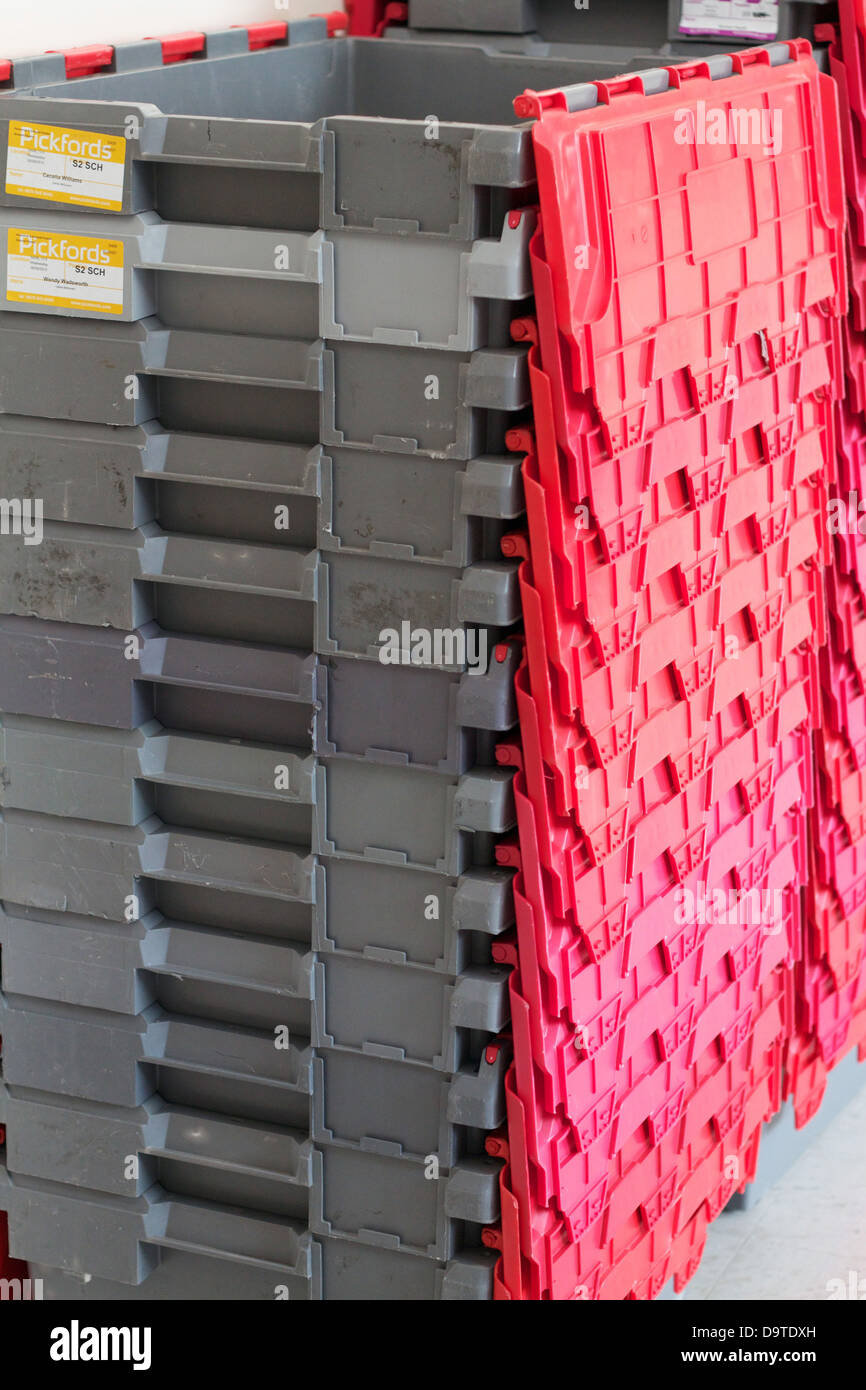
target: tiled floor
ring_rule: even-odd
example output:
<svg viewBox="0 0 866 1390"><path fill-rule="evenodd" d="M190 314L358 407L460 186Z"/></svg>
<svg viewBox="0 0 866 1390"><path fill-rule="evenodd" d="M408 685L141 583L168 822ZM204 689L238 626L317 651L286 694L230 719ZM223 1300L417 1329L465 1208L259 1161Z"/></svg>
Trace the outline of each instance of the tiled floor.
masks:
<svg viewBox="0 0 866 1390"><path fill-rule="evenodd" d="M711 1227L701 1268L681 1296L685 1300L771 1300L804 1301L828 1300L833 1293L866 1300L866 1091L860 1093L751 1211L724 1212Z"/></svg>

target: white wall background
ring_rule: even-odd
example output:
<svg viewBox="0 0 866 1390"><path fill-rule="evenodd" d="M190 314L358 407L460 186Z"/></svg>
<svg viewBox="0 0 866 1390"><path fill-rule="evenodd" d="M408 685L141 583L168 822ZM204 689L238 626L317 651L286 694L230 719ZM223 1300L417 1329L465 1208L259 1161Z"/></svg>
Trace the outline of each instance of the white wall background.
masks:
<svg viewBox="0 0 866 1390"><path fill-rule="evenodd" d="M339 0L288 0L288 7L273 0L126 0L39 0L28 4L28 0L0 0L0 59L31 56L49 49L63 49L95 43L115 43L188 30L215 30L238 24L295 18L314 13L323 13L341 8Z"/></svg>

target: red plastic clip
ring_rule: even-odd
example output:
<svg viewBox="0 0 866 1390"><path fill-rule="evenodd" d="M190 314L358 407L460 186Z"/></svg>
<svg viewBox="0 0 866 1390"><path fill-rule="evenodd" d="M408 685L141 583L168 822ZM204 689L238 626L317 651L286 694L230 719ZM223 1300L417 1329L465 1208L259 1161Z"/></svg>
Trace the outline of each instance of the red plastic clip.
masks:
<svg viewBox="0 0 866 1390"><path fill-rule="evenodd" d="M74 79L89 76L111 66L114 58L114 47L108 44L86 46L62 51L64 59L67 79ZM61 52L61 50L46 50L50 53Z"/></svg>
<svg viewBox="0 0 866 1390"><path fill-rule="evenodd" d="M730 56L734 73L741 76L747 68L757 66L771 66L770 52L765 48L755 48L733 53ZM792 59L796 57L796 53L792 51L791 55ZM811 52L810 46L807 51L806 56Z"/></svg>
<svg viewBox="0 0 866 1390"><path fill-rule="evenodd" d="M510 326L510 331L513 341L537 344L539 340L537 322L534 318L525 316L513 320Z"/></svg>
<svg viewBox="0 0 866 1390"><path fill-rule="evenodd" d="M500 867L520 869L522 863L519 845L517 839L511 840L502 840L496 843L494 851L496 864Z"/></svg>
<svg viewBox="0 0 866 1390"><path fill-rule="evenodd" d="M286 42L288 34L288 24L284 21L267 21L245 26L233 25L232 28L246 28L247 32L250 51L257 51Z"/></svg>
<svg viewBox="0 0 866 1390"><path fill-rule="evenodd" d="M544 111L550 109L568 110L567 100L563 91L556 89L540 92L533 89L528 89L513 100L513 108L517 117L522 120L533 119L539 119Z"/></svg>
<svg viewBox="0 0 866 1390"><path fill-rule="evenodd" d="M503 940L495 943L492 947L491 952L492 958L497 964L515 967L519 964L517 944L516 940L512 941Z"/></svg>
<svg viewBox="0 0 866 1390"><path fill-rule="evenodd" d="M12 76L13 65L11 60L2 60L0 63L0 83L10 82Z"/></svg>
<svg viewBox="0 0 866 1390"><path fill-rule="evenodd" d="M507 1126L503 1124L496 1130L486 1136L485 1141L485 1150L489 1156L503 1159L507 1161L509 1154L509 1148Z"/></svg>
<svg viewBox="0 0 866 1390"><path fill-rule="evenodd" d="M712 76L710 65L706 60L699 60L691 63L678 64L674 66L667 66L665 69L668 74L671 89L680 89L684 82L696 79L702 79L711 80Z"/></svg>
<svg viewBox="0 0 866 1390"><path fill-rule="evenodd" d="M198 54L204 54L206 45L206 35L202 32L189 31L163 37L150 35L147 39L157 39L161 43L163 63L167 65L173 63L186 60Z"/></svg>
<svg viewBox="0 0 866 1390"><path fill-rule="evenodd" d="M528 537L522 533L510 533L502 538L501 545L502 554L507 558L529 559L529 544Z"/></svg>
<svg viewBox="0 0 866 1390"><path fill-rule="evenodd" d="M527 455L535 453L535 439L534 432L530 426L518 426L507 431L505 439L506 448L511 452Z"/></svg>
<svg viewBox="0 0 866 1390"><path fill-rule="evenodd" d="M398 0L392 0L392 3L386 4L383 16L375 30L375 37L382 37L387 27L392 24L399 23L408 23L409 4Z"/></svg>
<svg viewBox="0 0 866 1390"><path fill-rule="evenodd" d="M638 95L645 96L644 80L641 74L635 73L608 80L601 80L594 83L598 93L599 104L609 105L612 100L619 96Z"/></svg>

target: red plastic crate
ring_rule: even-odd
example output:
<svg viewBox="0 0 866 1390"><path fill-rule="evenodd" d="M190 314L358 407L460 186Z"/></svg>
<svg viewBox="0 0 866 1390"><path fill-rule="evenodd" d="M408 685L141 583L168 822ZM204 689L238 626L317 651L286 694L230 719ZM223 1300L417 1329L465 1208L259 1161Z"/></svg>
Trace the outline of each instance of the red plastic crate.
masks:
<svg viewBox="0 0 866 1390"><path fill-rule="evenodd" d="M645 435L647 397L655 382L684 370L691 380L693 403L699 410L723 397L731 346L760 331L775 345L784 343L802 310L824 301L837 317L845 311L846 281L843 246L844 207L836 100L832 79L819 75L805 40L789 43L791 62L774 69L765 50L733 56L734 76L713 82L706 63L671 70L671 90L647 98L639 75L598 84L599 105L589 110L570 111L568 92L527 93L514 104L519 115L537 117L533 130L546 258L552 270L557 323L563 342L563 376L577 393L592 392L612 454L639 442ZM746 153L732 142L716 148L676 134L685 112L696 114L698 101L722 109L747 105L781 123L783 157L753 146Z"/></svg>
<svg viewBox="0 0 866 1390"><path fill-rule="evenodd" d="M786 894L787 919L766 930L760 925L750 930L723 922L701 930L701 950L659 983L645 982L636 1000L631 982L612 996L594 1018L568 1022L551 1016L519 994L519 985L512 981L512 1005L516 1014L529 1010L526 1020L537 1066L532 1091L548 1113L563 1112L577 1128L589 1125L588 1133L596 1133L599 1113L612 1114L610 1107L625 1107L622 1138L648 1117L656 1140L669 1120L669 1100L686 1081L693 1062L715 1041L726 1058L751 1036L755 1019L755 1001L765 980L789 958L792 929L800 911L796 894ZM636 1121L629 1107L638 1106Z"/></svg>
<svg viewBox="0 0 866 1390"><path fill-rule="evenodd" d="M783 572L821 556L829 561L825 459L819 447L801 455L802 469L793 477L786 458L758 465L727 480L724 475L731 452L719 459L710 492L690 493L679 475L667 480L674 485L664 500L664 512L656 502L657 519L635 544L611 560L599 530L583 513L570 514L548 485L552 470L543 461L543 431L537 455L533 450L534 440L525 432L512 432L512 442L527 449L523 467L530 549L536 559L535 572L552 624L565 628L564 641L574 625L596 632L600 648L615 651L619 642L635 640L640 630L666 609L674 609L713 583L756 592L780 582L760 573L771 562ZM722 619L733 611L723 605ZM777 548L787 539L784 555Z"/></svg>
<svg viewBox="0 0 866 1390"><path fill-rule="evenodd" d="M848 984L859 972L866 948L866 884L862 902L850 912L846 912L834 888L814 881L809 886L806 907L808 959L825 963L837 990Z"/></svg>
<svg viewBox="0 0 866 1390"><path fill-rule="evenodd" d="M646 97L639 75L596 85L600 105L582 110L584 92L528 94L517 113L533 116L541 216L531 247L538 319L517 322L514 336L528 342L535 424L508 437L523 454L528 535L506 538L505 553L519 558L527 656L516 678L521 742L500 745L499 760L513 767L518 836L497 849L497 861L515 868L516 937L493 944L494 958L510 964L514 1060L507 1091L501 1226L484 1238L502 1253L495 1296L526 1299L653 1298L672 1277L678 1290L696 1269L708 1222L755 1173L762 1124L789 1095L799 1123L815 1109L828 1068L854 1047L866 1052L866 553L857 527L831 534L831 519L866 475L866 422L851 409L866 406L866 349L839 324L847 304L842 173L834 82L818 74L804 42L791 43L791 63L774 68L763 50L734 59L734 76L714 83L704 62L672 71L670 93ZM781 153L674 142L672 120L701 101L777 113L784 130ZM687 893L779 898L778 928L675 910ZM866 321L866 256L852 255L856 328ZM848 194L863 205L861 176L848 145ZM851 405L836 404L845 370L856 382ZM819 751L817 787L812 736L826 722Z"/></svg>
<svg viewBox="0 0 866 1390"><path fill-rule="evenodd" d="M866 157L866 51L863 46L866 39L866 9L862 0L844 0L838 7L838 14L841 55L845 70L846 90L850 108L859 142L860 158Z"/></svg>
<svg viewBox="0 0 866 1390"><path fill-rule="evenodd" d="M778 1108L781 1089L781 1044L774 1041L765 1056L755 1058L754 1070L745 1061L722 1063L707 1057L696 1073L696 1090L687 1099L685 1114L700 1100L716 1137L698 1153L674 1127L658 1144L634 1134L629 1144L629 1157L610 1161L610 1170L565 1217L538 1203L524 1140L531 1132L531 1118L514 1088L514 1073L506 1081L508 1107L509 1191L518 1201L503 1203L502 1248L510 1249L523 1291L513 1296L540 1298L603 1297L604 1280L613 1269L623 1278L622 1264L635 1243L655 1234L656 1259L642 1262L645 1277L684 1224L720 1200L717 1150L721 1147L728 1157L741 1152L741 1186L753 1175L756 1127ZM617 1297L626 1297L640 1280L632 1277ZM612 1297L613 1282L606 1287Z"/></svg>
<svg viewBox="0 0 866 1390"><path fill-rule="evenodd" d="M758 431L761 461L785 460L791 484L795 451L809 435L826 436L819 449L827 457L832 425L830 399L840 389L841 328L837 318L814 309L801 314L791 357L772 366L756 335L747 340L755 346L748 364L741 359L745 349L740 346L724 399L698 412L685 388L676 391L677 379L659 381L644 439L628 450L612 453L589 396L570 390L557 335L552 329L554 294L549 270L538 254L543 242L540 230L531 241L538 322L529 335L538 339L529 356L542 480L559 500L559 509L567 519L575 507L590 511L611 559L640 541L652 491L673 474L693 474L703 490L725 454L733 452L729 469L736 472L740 453L752 464L750 431ZM516 327L525 335L528 321L519 320Z"/></svg>

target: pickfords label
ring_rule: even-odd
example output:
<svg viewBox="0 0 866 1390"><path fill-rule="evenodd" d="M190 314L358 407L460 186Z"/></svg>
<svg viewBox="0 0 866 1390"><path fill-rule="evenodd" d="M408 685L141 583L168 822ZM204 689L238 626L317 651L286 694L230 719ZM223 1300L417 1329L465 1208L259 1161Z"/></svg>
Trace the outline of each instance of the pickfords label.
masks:
<svg viewBox="0 0 866 1390"><path fill-rule="evenodd" d="M66 235L32 229L8 228L7 240L6 300L38 306L76 309L121 315L123 309L123 281L124 249L121 240Z"/></svg>
<svg viewBox="0 0 866 1390"><path fill-rule="evenodd" d="M8 194L116 211L121 211L127 139L123 137L12 120L9 126L5 190Z"/></svg>

